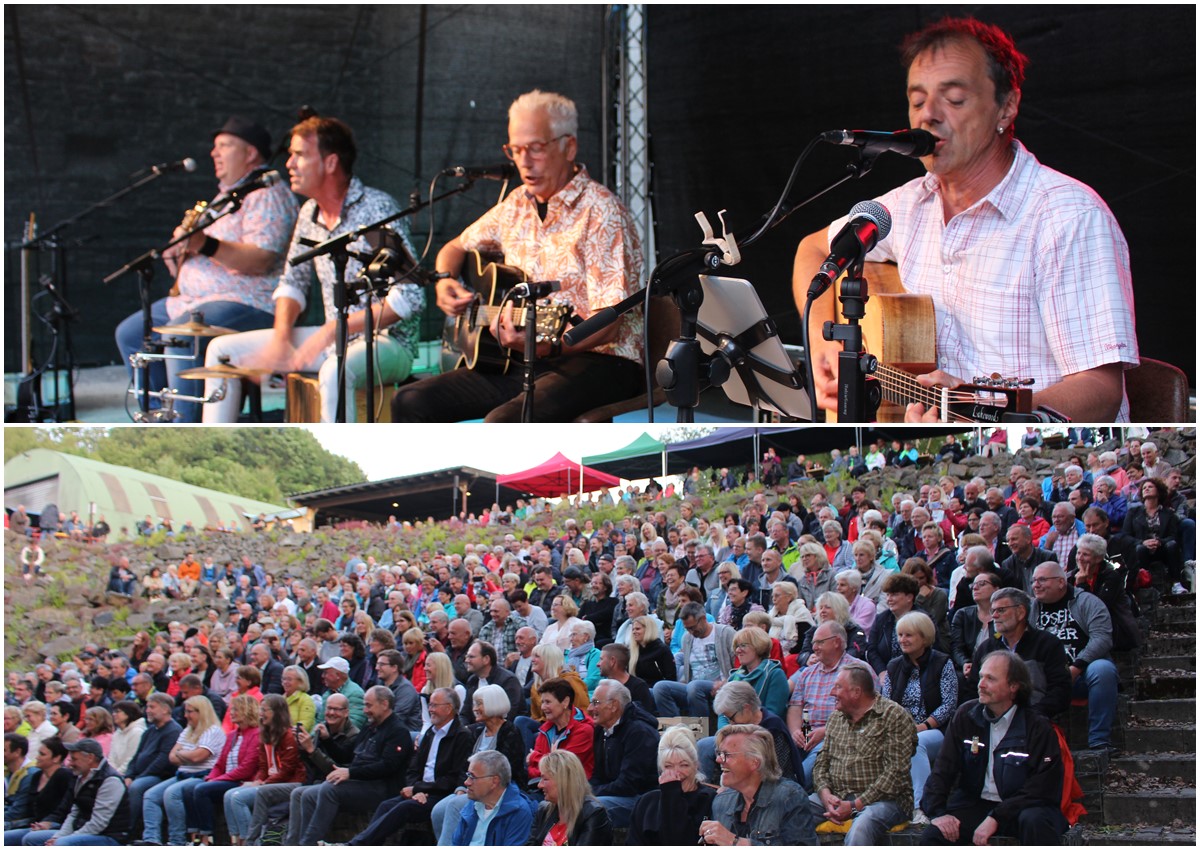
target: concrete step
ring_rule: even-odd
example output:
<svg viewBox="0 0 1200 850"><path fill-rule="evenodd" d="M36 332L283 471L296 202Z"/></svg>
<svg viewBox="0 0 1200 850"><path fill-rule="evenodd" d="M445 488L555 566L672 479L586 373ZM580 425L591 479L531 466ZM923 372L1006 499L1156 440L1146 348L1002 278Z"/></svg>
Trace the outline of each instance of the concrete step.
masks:
<svg viewBox="0 0 1200 850"><path fill-rule="evenodd" d="M1196 621L1196 608L1194 603L1186 605L1160 604L1153 610L1152 621L1156 629L1163 630L1180 631L1182 627L1195 627Z"/></svg>
<svg viewBox="0 0 1200 850"><path fill-rule="evenodd" d="M1196 833L1194 829L1185 828L1175 829L1170 827L1148 828L1141 825L1131 824L1117 825L1086 825L1083 830L1083 841L1084 845L1105 846L1157 845L1164 846L1196 846Z"/></svg>
<svg viewBox="0 0 1200 850"><path fill-rule="evenodd" d="M1144 670L1150 668L1157 670L1183 671L1196 672L1196 658L1194 654L1160 655L1143 655L1140 660L1140 668Z"/></svg>
<svg viewBox="0 0 1200 850"><path fill-rule="evenodd" d="M1194 655L1196 650L1196 633L1162 632L1164 633L1151 632L1149 638L1141 648L1143 654L1149 656L1161 656Z"/></svg>
<svg viewBox="0 0 1200 850"><path fill-rule="evenodd" d="M1128 703L1128 712L1130 716L1143 720L1160 720L1173 721L1185 723L1194 721L1196 714L1196 702L1194 698L1183 698L1179 699L1168 699L1133 701Z"/></svg>
<svg viewBox="0 0 1200 850"><path fill-rule="evenodd" d="M1152 753L1132 754L1109 758L1109 768L1135 774L1143 774L1160 779L1184 779L1194 785L1196 777L1196 756L1194 752L1183 752L1179 753Z"/></svg>
<svg viewBox="0 0 1200 850"><path fill-rule="evenodd" d="M1195 724L1174 724L1170 725L1142 726L1130 726L1125 731L1124 752L1134 754L1191 751L1195 751L1196 733Z"/></svg>
<svg viewBox="0 0 1200 850"><path fill-rule="evenodd" d="M1139 701L1161 699L1194 699L1196 692L1196 681L1195 672L1175 671L1148 671L1139 676L1136 680L1133 696Z"/></svg>
<svg viewBox="0 0 1200 850"><path fill-rule="evenodd" d="M1103 796L1103 820L1105 824L1138 822L1168 825L1175 821L1194 827L1196 820L1196 792L1194 788L1185 788L1127 793L1106 791Z"/></svg>

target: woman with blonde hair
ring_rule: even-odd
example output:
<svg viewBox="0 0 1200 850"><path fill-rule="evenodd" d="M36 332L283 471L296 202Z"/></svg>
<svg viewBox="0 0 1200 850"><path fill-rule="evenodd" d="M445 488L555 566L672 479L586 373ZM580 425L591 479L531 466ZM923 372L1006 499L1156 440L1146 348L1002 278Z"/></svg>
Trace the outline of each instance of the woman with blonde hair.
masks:
<svg viewBox="0 0 1200 850"><path fill-rule="evenodd" d="M530 716L540 724L544 719L540 704L540 697L538 689L541 683L553 678L561 678L571 685L575 693L573 704L577 709L586 710L590 698L586 684L576 671L565 669L565 655L560 648L552 644L542 644L533 649L531 663L534 678L530 690Z"/></svg>
<svg viewBox="0 0 1200 850"><path fill-rule="evenodd" d="M402 674L409 678L417 692L423 692L426 682L425 663L427 655L424 632L420 628L414 627L404 632L402 636L403 658Z"/></svg>
<svg viewBox="0 0 1200 850"><path fill-rule="evenodd" d="M455 677L452 663L448 655L443 652L433 652L426 655L425 666L426 683L420 692L422 711L422 736L431 724L428 708L428 701L435 691L442 688L453 688L459 697L460 705L466 700L466 689Z"/></svg>
<svg viewBox="0 0 1200 850"><path fill-rule="evenodd" d="M169 696L176 697L179 692L179 682L183 677L191 672L191 656L187 653L177 652L169 655L168 659L169 677L166 692Z"/></svg>
<svg viewBox="0 0 1200 850"><path fill-rule="evenodd" d="M651 688L660 680L676 681L676 671L673 656L661 638L661 632L657 618L644 615L630 620L630 652L629 673L642 679Z"/></svg>
<svg viewBox="0 0 1200 850"><path fill-rule="evenodd" d="M182 793L187 829L193 844L210 845L214 829L214 806L230 792L253 779L259 767L260 751L260 703L248 695L241 695L232 701L228 711L233 716L234 732L226 738L224 747L214 766L202 782L183 786ZM236 844L239 835L233 823L228 823L231 837ZM278 695L270 695L265 699L278 699Z"/></svg>
<svg viewBox="0 0 1200 850"><path fill-rule="evenodd" d="M815 626L814 620L805 603L798 595L799 591L798 586L788 581L777 581L772 587L771 595L772 603L771 609L767 613L770 618L769 636L780 641L782 651L786 655L797 651L803 634Z"/></svg>
<svg viewBox="0 0 1200 850"><path fill-rule="evenodd" d="M543 793L545 802L538 810L528 844L535 846L610 846L613 842L613 828L606 810L593 795L579 757L567 750L550 751L538 762L541 775L539 786Z"/></svg>
<svg viewBox="0 0 1200 850"><path fill-rule="evenodd" d="M164 817L167 825L168 844L181 845L185 844L187 821L183 792L186 787L200 784L216 764L226 742L226 736L216 715L211 702L203 696L193 696L184 701L186 725L168 756L169 763L177 767L177 773L145 791L142 801L144 824L143 840L158 844L160 840ZM230 711L227 717L232 725L234 712Z"/></svg>
<svg viewBox="0 0 1200 850"><path fill-rule="evenodd" d="M646 793L639 798L632 812L627 844L631 846L665 846L690 844L698 833L700 824L711 817L712 800L716 795L716 787L703 782L705 778L699 771L699 755L691 732L686 726L672 726L662 734L657 751L659 787Z"/></svg>

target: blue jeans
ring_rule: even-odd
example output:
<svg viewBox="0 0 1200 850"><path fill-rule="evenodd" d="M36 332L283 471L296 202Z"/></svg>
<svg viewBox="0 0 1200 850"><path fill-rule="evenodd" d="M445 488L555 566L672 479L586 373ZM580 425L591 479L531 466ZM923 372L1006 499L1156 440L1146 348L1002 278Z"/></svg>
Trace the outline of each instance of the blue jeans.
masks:
<svg viewBox="0 0 1200 850"><path fill-rule="evenodd" d="M435 804L431 814L431 821L438 846L450 846L463 811L471 802L466 794L451 794Z"/></svg>
<svg viewBox="0 0 1200 850"><path fill-rule="evenodd" d="M517 729L521 732L527 752L532 750L541 724L531 717L522 715L515 718L513 722Z"/></svg>
<svg viewBox="0 0 1200 850"><path fill-rule="evenodd" d="M227 828L230 835L246 839L250 837L254 808L257 797L259 786L239 786L226 791L223 797L223 805Z"/></svg>
<svg viewBox="0 0 1200 850"><path fill-rule="evenodd" d="M183 846L186 842L187 813L184 803L183 792L188 786L197 785L203 782L204 774L180 779L176 777L163 781L146 792L143 798L144 836L147 840L157 841L161 830L161 822L165 815L167 825L167 844L171 846Z"/></svg>
<svg viewBox="0 0 1200 850"><path fill-rule="evenodd" d="M233 781L203 781L185 785L182 794L186 815L185 821L188 833L193 833L211 836L214 832L214 806L216 801L221 800L227 790L238 787L240 783ZM229 822L228 826L230 834L243 835L234 831L233 824Z"/></svg>
<svg viewBox="0 0 1200 850"><path fill-rule="evenodd" d="M107 836L86 834L80 835L74 834L56 839L55 846L120 846L121 843ZM56 830L35 831L26 835L21 844L28 846L39 846L44 845L46 841L55 834Z"/></svg>
<svg viewBox="0 0 1200 850"><path fill-rule="evenodd" d="M1088 664L1084 673L1073 683L1072 696L1076 698L1086 697L1088 704L1089 727L1088 736L1088 747L1094 749L1109 746L1112 726L1115 718L1118 692L1118 673L1114 663L1107 659L1099 659Z"/></svg>
<svg viewBox="0 0 1200 850"><path fill-rule="evenodd" d="M885 845L888 831L893 827L910 819L913 812L901 808L896 802L888 800L882 800L866 806L865 810L854 818L844 841L844 846L876 846ZM825 820L824 805L816 793L810 795L810 808L814 818L814 824L818 824Z"/></svg>
<svg viewBox="0 0 1200 850"><path fill-rule="evenodd" d="M134 779L127 789L131 822L131 829L136 826L136 821L142 812L143 797L146 791L163 781L163 777L148 775L144 775ZM136 834L131 831L130 840L137 838Z"/></svg>
<svg viewBox="0 0 1200 850"><path fill-rule="evenodd" d="M687 683L676 682L661 680L654 685L652 691L658 715L662 717L680 716L705 717L710 716L713 699L712 687L714 683L709 680L697 680Z"/></svg>
<svg viewBox="0 0 1200 850"><path fill-rule="evenodd" d="M230 300L204 303L200 309L207 324L242 331L272 327L273 315ZM199 337L199 356L190 360L154 361L149 368L149 389L155 391L169 385L188 395L201 395L205 384L201 381L180 381L176 377L179 371L204 365L205 353L212 338ZM129 356L142 349L144 341L142 311L138 310L120 323L114 336L123 361L132 379L133 370L129 363ZM165 298L151 303L151 321L153 327L170 324ZM183 422L198 422L200 418L200 405L193 403L182 403L177 406ZM194 348L190 345L183 348L169 348L164 351L168 354L192 355ZM157 400L151 399L151 408L161 407ZM190 316L180 317L179 323L190 321ZM162 335L151 333L153 340L160 340ZM137 402L131 399L131 408Z"/></svg>
<svg viewBox="0 0 1200 850"><path fill-rule="evenodd" d="M1181 521L1181 533L1183 557L1184 561L1195 561L1196 539L1196 524L1194 519L1184 517Z"/></svg>
<svg viewBox="0 0 1200 850"><path fill-rule="evenodd" d="M823 740L805 755L802 763L802 767L804 774L804 788L811 791L813 782L812 778L816 759L823 747Z"/></svg>
<svg viewBox="0 0 1200 850"><path fill-rule="evenodd" d="M929 729L918 733L918 745L911 762L911 777L913 785L915 805L919 808L925 785L931 773L932 765L936 760L944 739L944 731L937 729Z"/></svg>
<svg viewBox="0 0 1200 850"><path fill-rule="evenodd" d="M632 811L638 798L633 796L628 797L618 796L601 796L596 798L606 809L614 829L626 829L630 826Z"/></svg>

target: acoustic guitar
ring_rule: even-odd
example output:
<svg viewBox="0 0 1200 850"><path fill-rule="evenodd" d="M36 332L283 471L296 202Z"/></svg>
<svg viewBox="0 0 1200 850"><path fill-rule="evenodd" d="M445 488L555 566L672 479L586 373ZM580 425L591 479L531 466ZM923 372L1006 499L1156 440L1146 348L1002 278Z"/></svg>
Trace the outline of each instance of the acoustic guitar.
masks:
<svg viewBox="0 0 1200 850"><path fill-rule="evenodd" d="M441 351L441 368L443 373L460 367L505 374L513 360L522 361L520 356L514 358L512 350L500 345L488 328L503 307L506 293L516 285L529 280L522 270L502 263L501 257L470 250L464 264L463 281L465 287L474 292L474 300L462 314L448 317L443 331ZM514 327L524 328L532 313L536 326L537 342L556 343L564 332L572 313L570 304L536 304L531 307L524 299L512 298Z"/></svg>
<svg viewBox="0 0 1200 850"><path fill-rule="evenodd" d="M906 404L917 403L936 409L940 422L1000 422L1005 416L1028 415L1033 413L1031 381L1018 378L1005 378L996 374L953 388L922 386L915 376L936 370L936 318L931 296L900 292L883 292L884 286L879 286L879 292L872 291L866 305L866 317L860 321L865 347L880 363L873 374L884 397L877 414L877 421L903 421ZM892 263L865 263L864 276L872 285L885 284L894 289L900 288L898 268ZM835 411L826 411L827 422L837 422Z"/></svg>

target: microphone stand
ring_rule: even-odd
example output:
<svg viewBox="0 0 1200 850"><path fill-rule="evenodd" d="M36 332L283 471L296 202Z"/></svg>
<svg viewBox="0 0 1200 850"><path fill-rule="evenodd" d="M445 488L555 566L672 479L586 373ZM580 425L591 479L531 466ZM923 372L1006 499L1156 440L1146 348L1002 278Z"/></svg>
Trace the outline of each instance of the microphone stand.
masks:
<svg viewBox="0 0 1200 850"><path fill-rule="evenodd" d="M414 214L442 200L464 192L473 186L475 180L469 177L467 182L425 201L420 201L418 196L411 196L409 206L392 215L333 237L289 259L289 265L294 266L314 260L319 256L330 255L335 267L336 283L333 289L334 302L337 314L335 355L338 359L338 398L334 420L338 423L345 423L345 361L348 337L349 299L348 289L352 284L345 281L345 271L350 253L347 245L371 232L379 230L392 222ZM373 339L367 337L368 376L373 380L373 369L371 358ZM372 400L373 393L369 392L367 397Z"/></svg>
<svg viewBox="0 0 1200 850"><path fill-rule="evenodd" d="M866 377L876 370L877 359L864 351L860 321L865 315L865 305L869 297L867 280L861 278L864 261L861 257L850 266L842 283L839 299L846 322L828 321L823 324L823 338L828 341L838 340L843 343L843 350L839 353L838 422L860 423L873 421L881 399L881 390L876 379Z"/></svg>
<svg viewBox="0 0 1200 850"><path fill-rule="evenodd" d="M134 367L137 371L141 388L139 404L143 417L148 417L150 399L149 372L152 359L167 359L177 355L167 355L165 351L167 346L164 341L157 342L153 340L150 286L154 276L154 261L162 257L163 252L189 239L196 233L204 231L218 220L236 212L240 209L244 195L232 191L227 195L228 205L215 214L202 216L192 228L157 248L152 248L102 279L102 284L106 286L129 272L136 272L138 276L138 287L143 323L143 352L130 357L138 359ZM199 336L193 339L193 359L198 356ZM152 175L148 180L159 175Z"/></svg>
<svg viewBox="0 0 1200 850"><path fill-rule="evenodd" d="M509 292L509 296L514 296L520 292L524 293L526 301L524 368L523 373L523 399L521 421L526 424L534 421L534 405L535 363L537 355L537 334L536 303L538 299L547 297L550 293L559 289L559 281L525 282L517 285Z"/></svg>

